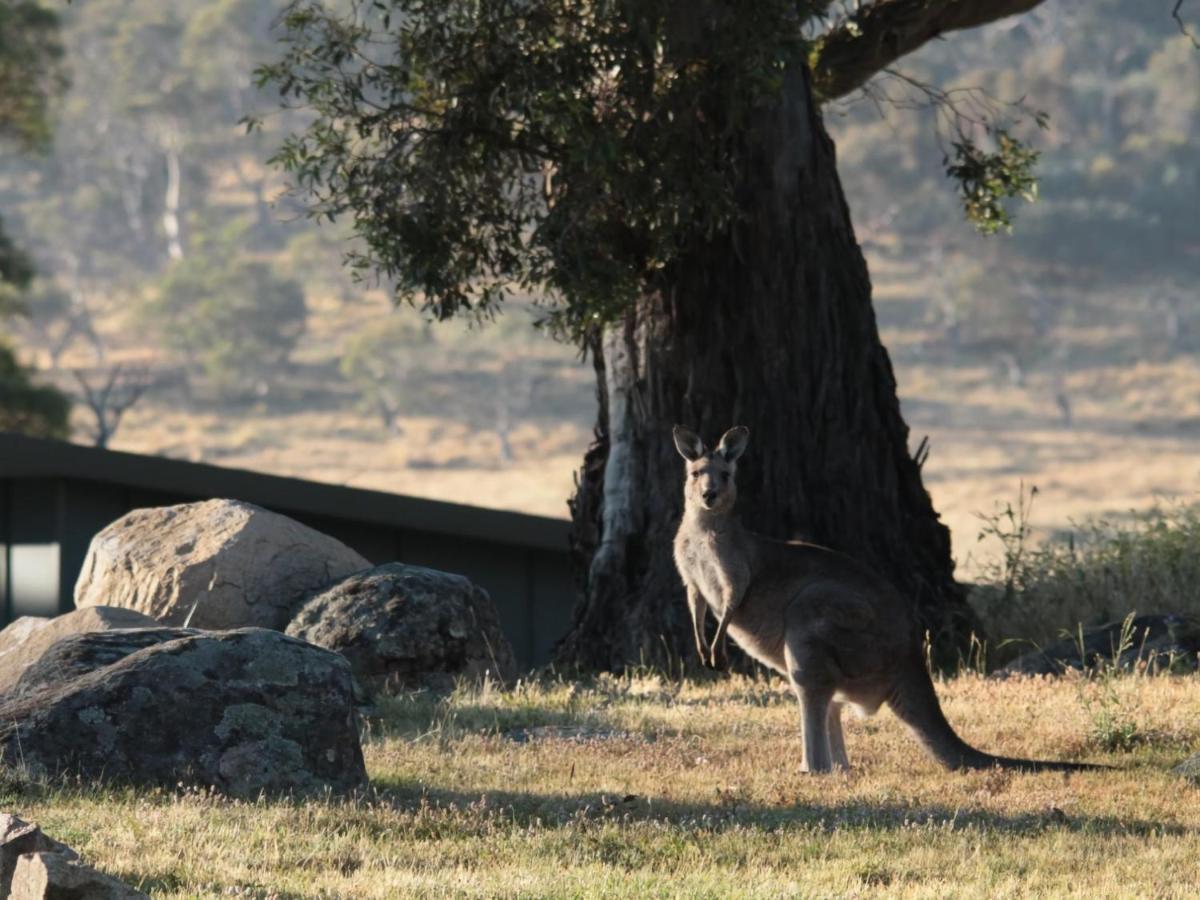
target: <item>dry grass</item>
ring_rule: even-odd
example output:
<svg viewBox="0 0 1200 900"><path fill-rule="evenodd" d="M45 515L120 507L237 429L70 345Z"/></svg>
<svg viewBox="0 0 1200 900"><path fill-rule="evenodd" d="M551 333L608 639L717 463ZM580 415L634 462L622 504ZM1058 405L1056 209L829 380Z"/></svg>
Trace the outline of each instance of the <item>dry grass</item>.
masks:
<svg viewBox="0 0 1200 900"><path fill-rule="evenodd" d="M1168 770L1200 742L1200 682L1194 677L1122 678L1118 701L1146 738L1127 754L1101 752L1086 700L1103 686L1077 679L988 681L968 675L940 685L948 716L972 743L1007 754L1088 759L1116 765L1115 771L1070 776L942 772L924 757L890 714L847 726L853 772L819 778L798 772L797 709L781 682L744 679L682 684L645 677L524 685L511 692L463 690L444 700L422 695L389 701L366 746L373 793L356 801L235 803L204 794L7 786L1 803L78 847L87 859L161 897L633 896L764 897L793 896L1193 896L1200 892L1200 794Z"/></svg>

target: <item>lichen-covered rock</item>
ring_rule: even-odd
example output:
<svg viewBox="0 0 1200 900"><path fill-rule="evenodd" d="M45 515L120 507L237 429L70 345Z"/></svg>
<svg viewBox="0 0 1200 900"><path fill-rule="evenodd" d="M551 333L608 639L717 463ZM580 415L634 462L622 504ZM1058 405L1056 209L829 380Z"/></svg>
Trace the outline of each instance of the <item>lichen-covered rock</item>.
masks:
<svg viewBox="0 0 1200 900"><path fill-rule="evenodd" d="M340 542L284 516L238 500L211 500L200 503L136 510L113 522L93 538L74 590L76 607L104 604L138 610L165 624L220 629L254 626L282 630L301 601L352 572L370 567L369 561Z"/></svg>
<svg viewBox="0 0 1200 900"><path fill-rule="evenodd" d="M367 783L352 703L352 679L348 663L339 655L264 628L198 633L180 630L175 638L137 649L113 663L0 704L0 763L23 766L36 776L77 775L85 778L173 786L179 783L207 785L234 796L251 797L260 793L349 791ZM80 643L105 644L105 636L92 634L70 639Z"/></svg>
<svg viewBox="0 0 1200 900"><path fill-rule="evenodd" d="M17 863L11 886L11 900L147 900L149 896L62 853L38 852L21 856Z"/></svg>
<svg viewBox="0 0 1200 900"><path fill-rule="evenodd" d="M26 854L49 852L63 855L67 859L77 858L76 854L67 846L46 836L36 824L29 823L11 814L0 814L0 898L6 898L11 895L13 877L19 858Z"/></svg>
<svg viewBox="0 0 1200 900"><path fill-rule="evenodd" d="M11 692L29 667L34 664L59 640L75 634L157 625L154 619L132 610L103 606L94 606L67 613L52 619L33 619L38 624L28 624L30 617L19 619L0 632L0 695Z"/></svg>
<svg viewBox="0 0 1200 900"><path fill-rule="evenodd" d="M1200 663L1200 621L1175 614L1138 616L1129 623L1129 641L1122 651L1122 631L1126 626L1124 620L1084 629L1082 645L1076 636L1062 640L1022 655L999 671L997 675L1022 674L1061 674L1069 668L1080 669L1111 664L1127 669L1139 663L1156 670L1195 671Z"/></svg>
<svg viewBox="0 0 1200 900"><path fill-rule="evenodd" d="M343 654L349 660L358 680L377 689L418 686L441 688L451 685L456 677L478 678L487 673L504 681L516 674L512 647L500 628L497 612L487 593L463 576L394 562L353 574L305 603L287 628L287 633Z"/></svg>

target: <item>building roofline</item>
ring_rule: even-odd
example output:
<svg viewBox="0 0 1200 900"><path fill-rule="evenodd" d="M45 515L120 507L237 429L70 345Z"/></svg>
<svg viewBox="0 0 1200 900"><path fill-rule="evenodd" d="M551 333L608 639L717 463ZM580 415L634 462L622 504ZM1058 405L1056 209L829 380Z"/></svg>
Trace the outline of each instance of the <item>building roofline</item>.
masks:
<svg viewBox="0 0 1200 900"><path fill-rule="evenodd" d="M412 497L212 465L84 446L65 442L0 432L0 478L16 477L61 478L133 487L203 498L219 497L242 500L280 511L290 511L507 543L560 552L568 548L569 522L553 518Z"/></svg>

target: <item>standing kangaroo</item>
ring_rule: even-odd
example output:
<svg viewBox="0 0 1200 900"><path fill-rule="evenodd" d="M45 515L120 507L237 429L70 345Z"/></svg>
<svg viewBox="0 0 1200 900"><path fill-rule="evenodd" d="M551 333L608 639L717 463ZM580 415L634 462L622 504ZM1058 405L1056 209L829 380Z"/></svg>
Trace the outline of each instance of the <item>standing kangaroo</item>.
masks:
<svg viewBox="0 0 1200 900"><path fill-rule="evenodd" d="M674 559L686 590L700 657L715 665L717 649L726 632L753 658L787 677L798 697L802 713L804 770L814 773L849 767L841 725L841 707L849 703L862 715L871 715L885 702L946 769L1003 767L1031 771L1069 771L1104 768L1081 763L1036 761L995 756L971 747L954 732L942 713L924 658L921 633L908 604L889 583L847 556L813 544L772 540L745 530L734 517L736 463L748 443L749 429L737 426L726 432L713 452L693 432L676 425L673 441L686 462L684 514L674 542ZM716 636L708 649L704 641L706 610L710 607L719 620Z"/></svg>

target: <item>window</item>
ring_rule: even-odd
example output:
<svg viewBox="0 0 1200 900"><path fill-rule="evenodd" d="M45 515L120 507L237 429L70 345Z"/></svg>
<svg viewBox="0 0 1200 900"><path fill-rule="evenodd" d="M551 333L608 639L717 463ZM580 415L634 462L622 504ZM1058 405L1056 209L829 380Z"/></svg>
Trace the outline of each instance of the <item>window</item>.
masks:
<svg viewBox="0 0 1200 900"><path fill-rule="evenodd" d="M12 616L56 616L59 611L59 591L60 549L58 543L22 544L9 545L8 568Z"/></svg>

